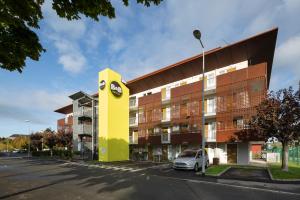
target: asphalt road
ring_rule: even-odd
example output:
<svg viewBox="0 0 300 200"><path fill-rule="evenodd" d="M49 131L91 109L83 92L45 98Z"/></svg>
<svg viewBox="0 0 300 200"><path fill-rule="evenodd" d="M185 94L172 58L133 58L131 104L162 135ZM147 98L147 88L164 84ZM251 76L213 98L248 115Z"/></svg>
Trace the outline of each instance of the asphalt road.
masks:
<svg viewBox="0 0 300 200"><path fill-rule="evenodd" d="M30 160L18 158L0 158L0 199L9 199L13 200L22 199L29 199L33 200L38 199L46 200L55 199L65 200L88 199L103 199L107 200L114 199L143 199L141 200L168 199L176 200L187 199L215 199L229 200L237 199L250 200L270 199L274 200L278 199L300 199L300 185L281 185L221 180L215 181L198 177L193 172L175 171L165 166L135 165L131 163L126 165L106 166L84 166L80 164L72 164L63 162L47 160Z"/></svg>

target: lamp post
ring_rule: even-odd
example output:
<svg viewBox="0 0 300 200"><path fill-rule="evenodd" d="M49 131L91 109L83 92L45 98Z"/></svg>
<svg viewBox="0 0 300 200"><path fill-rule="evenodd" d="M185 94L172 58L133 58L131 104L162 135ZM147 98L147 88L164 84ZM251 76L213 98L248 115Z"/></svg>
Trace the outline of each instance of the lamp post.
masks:
<svg viewBox="0 0 300 200"><path fill-rule="evenodd" d="M201 32L198 30L194 30L193 33L194 37L200 42L202 49L202 84L202 132L201 130L202 134L202 175L205 176L205 168L206 164L205 151L205 121L204 104L204 82L205 64L204 47L204 46L201 40Z"/></svg>
<svg viewBox="0 0 300 200"><path fill-rule="evenodd" d="M26 123L28 123L28 135L29 133L28 138L28 159L30 156L30 122L32 121L28 120L25 120Z"/></svg>

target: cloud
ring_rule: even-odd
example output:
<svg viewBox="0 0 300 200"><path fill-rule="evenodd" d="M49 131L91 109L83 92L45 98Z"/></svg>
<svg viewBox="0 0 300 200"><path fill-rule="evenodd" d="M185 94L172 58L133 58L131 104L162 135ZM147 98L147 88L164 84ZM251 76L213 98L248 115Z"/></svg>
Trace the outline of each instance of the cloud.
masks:
<svg viewBox="0 0 300 200"><path fill-rule="evenodd" d="M280 68L282 68L285 70L292 70L298 78L299 76L300 78L300 66L299 62L300 54L300 34L289 38L287 40L280 44L276 50L276 54L275 56L276 62Z"/></svg>
<svg viewBox="0 0 300 200"><path fill-rule="evenodd" d="M46 31L44 33L46 37L54 42L54 46L58 51L58 63L62 65L64 70L72 74L78 74L86 68L87 64L87 60L85 56L82 52L80 48L80 41L84 36L86 32L86 19L77 20L69 21L65 19L58 17L53 9L50 1L46 1L42 8L45 15L45 19L44 21L47 26L45 27Z"/></svg>

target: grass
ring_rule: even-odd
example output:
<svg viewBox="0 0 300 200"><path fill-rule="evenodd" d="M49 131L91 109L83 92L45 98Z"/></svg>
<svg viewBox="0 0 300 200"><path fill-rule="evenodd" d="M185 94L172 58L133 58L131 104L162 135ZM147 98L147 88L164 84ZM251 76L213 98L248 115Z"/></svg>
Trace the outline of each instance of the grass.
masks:
<svg viewBox="0 0 300 200"><path fill-rule="evenodd" d="M226 170L231 166L229 165L214 165L210 166L206 171L207 176L208 175L212 175L215 176L224 171L225 170Z"/></svg>
<svg viewBox="0 0 300 200"><path fill-rule="evenodd" d="M300 165L295 164L297 163L291 163L290 161L289 166L289 171L287 172L281 170L281 165L280 163L276 164L270 164L269 167L271 173L274 179L291 179L289 180L296 179L300 179Z"/></svg>

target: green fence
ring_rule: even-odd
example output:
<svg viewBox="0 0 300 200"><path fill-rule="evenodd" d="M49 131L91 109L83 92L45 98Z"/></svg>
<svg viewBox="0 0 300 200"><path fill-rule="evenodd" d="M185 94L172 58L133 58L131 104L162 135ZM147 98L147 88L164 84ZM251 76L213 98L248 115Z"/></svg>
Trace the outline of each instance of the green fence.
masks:
<svg viewBox="0 0 300 200"><path fill-rule="evenodd" d="M297 164L300 165L300 146L296 146L294 147L290 147L289 150L289 162L292 162Z"/></svg>
<svg viewBox="0 0 300 200"><path fill-rule="evenodd" d="M289 162L296 163L294 164L300 165L300 146L293 146L295 147L290 147L289 150ZM282 156L282 149L279 147L275 147L270 150L267 152L279 153L280 155L280 160Z"/></svg>

